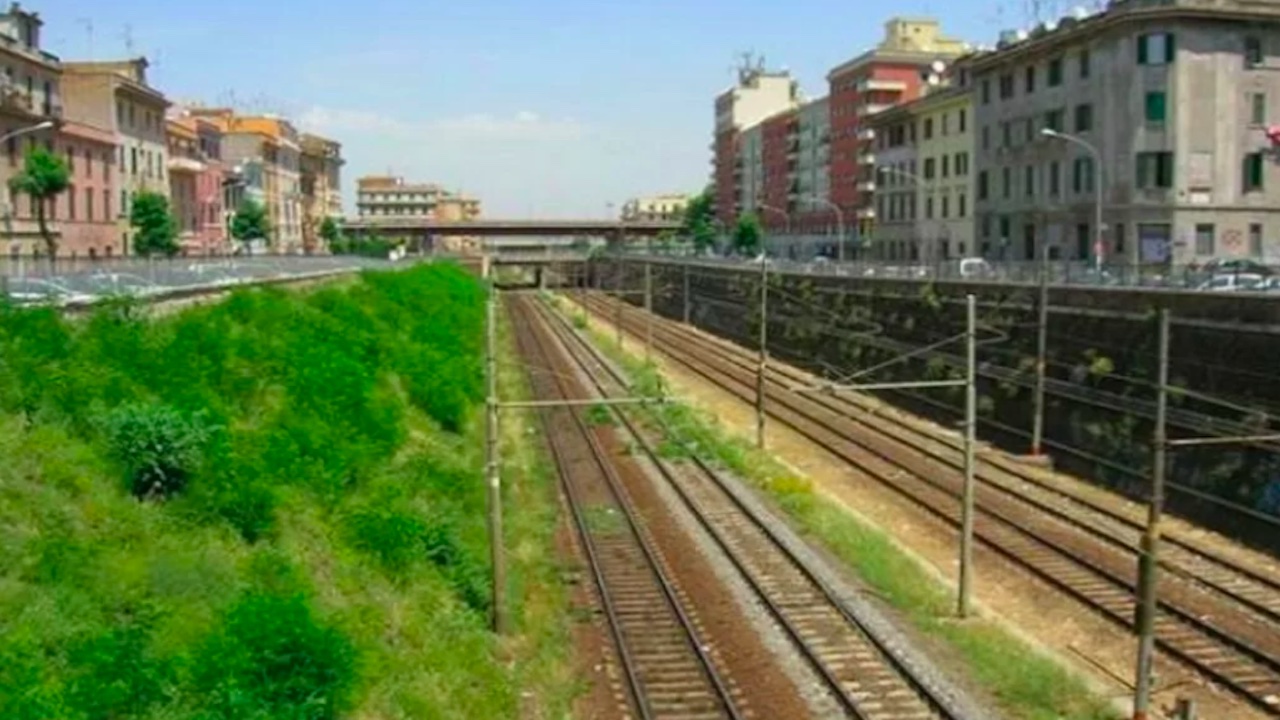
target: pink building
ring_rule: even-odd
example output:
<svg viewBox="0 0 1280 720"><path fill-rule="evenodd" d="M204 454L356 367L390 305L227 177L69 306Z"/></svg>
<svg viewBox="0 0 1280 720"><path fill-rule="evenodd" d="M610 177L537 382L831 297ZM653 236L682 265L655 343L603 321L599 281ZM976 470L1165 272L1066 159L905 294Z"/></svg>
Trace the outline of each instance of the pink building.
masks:
<svg viewBox="0 0 1280 720"><path fill-rule="evenodd" d="M120 209L112 205L117 195L114 134L110 131L73 121L64 121L57 130L54 150L67 160L70 172L70 184L67 190L58 196L52 213L61 228L59 255L67 257L111 257L122 253L122 239L117 230L117 214Z"/></svg>
<svg viewBox="0 0 1280 720"><path fill-rule="evenodd" d="M226 235L223 223L222 200L223 167L220 158L221 133L217 125L210 121L190 116L167 120L169 185L171 208L179 227L179 241L184 255L208 255L221 254L227 251Z"/></svg>

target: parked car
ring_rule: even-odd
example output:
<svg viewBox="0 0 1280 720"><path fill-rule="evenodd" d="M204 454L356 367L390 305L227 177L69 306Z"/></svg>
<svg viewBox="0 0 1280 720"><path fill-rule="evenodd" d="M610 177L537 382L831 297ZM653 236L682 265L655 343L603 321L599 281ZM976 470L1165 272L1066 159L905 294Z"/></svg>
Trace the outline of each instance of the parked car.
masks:
<svg viewBox="0 0 1280 720"><path fill-rule="evenodd" d="M1269 267L1251 258L1214 258L1206 263L1202 268L1203 272L1213 276L1229 274L1243 274L1269 276L1274 273Z"/></svg>
<svg viewBox="0 0 1280 720"><path fill-rule="evenodd" d="M96 299L94 295L72 290L62 283L47 279L26 277L27 278L9 278L5 284L6 293L10 301L19 305L40 305L49 304L62 306L63 305L92 302Z"/></svg>
<svg viewBox="0 0 1280 720"><path fill-rule="evenodd" d="M1212 292L1232 292L1251 289L1263 281L1263 276L1256 274L1232 273L1230 274L1220 274L1214 276L1197 287L1198 290Z"/></svg>

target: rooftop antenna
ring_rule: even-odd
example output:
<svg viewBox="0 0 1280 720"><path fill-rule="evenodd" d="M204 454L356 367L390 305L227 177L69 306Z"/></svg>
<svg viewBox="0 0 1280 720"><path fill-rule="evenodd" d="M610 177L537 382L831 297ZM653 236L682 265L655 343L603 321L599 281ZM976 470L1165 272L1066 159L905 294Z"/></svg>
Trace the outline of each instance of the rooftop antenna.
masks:
<svg viewBox="0 0 1280 720"><path fill-rule="evenodd" d="M94 58L94 49L93 45L94 27L92 20L87 18L77 18L76 24L84 26L86 30L88 50L87 53L88 60L92 61Z"/></svg>

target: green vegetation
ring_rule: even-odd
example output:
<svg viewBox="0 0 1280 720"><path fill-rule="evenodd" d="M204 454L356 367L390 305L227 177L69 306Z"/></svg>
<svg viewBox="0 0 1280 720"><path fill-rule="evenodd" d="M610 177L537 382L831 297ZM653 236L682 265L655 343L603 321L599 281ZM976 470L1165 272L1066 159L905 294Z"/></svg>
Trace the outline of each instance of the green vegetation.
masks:
<svg viewBox="0 0 1280 720"><path fill-rule="evenodd" d="M859 576L925 634L947 643L966 661L976 681L991 694L1009 716L1031 720L1107 720L1117 717L1104 700L1093 695L1078 678L995 624L982 619L955 623L953 592L940 586L924 568L897 547L887 535L852 515L835 502L814 491L809 482L745 440L729 434L715 417L677 401L626 410L650 428L664 427L670 433L659 450L674 460L693 452L732 471L775 500L799 530L811 540L823 545L857 572ZM652 363L646 363L620 348L610 334L588 331L594 343L627 370L638 393L654 396L666 393L664 379Z"/></svg>
<svg viewBox="0 0 1280 720"><path fill-rule="evenodd" d="M133 198L130 210L130 223L135 231L133 241L134 254L143 256L157 255L174 256L180 248L177 242L178 226L171 210L168 198L159 193L151 191L139 191Z"/></svg>
<svg viewBox="0 0 1280 720"><path fill-rule="evenodd" d="M336 221L332 216L326 216L322 221L319 227L318 232L319 237L330 247L341 240L342 236L341 230Z"/></svg>
<svg viewBox="0 0 1280 720"><path fill-rule="evenodd" d="M45 246L45 250L51 260L57 256L58 242L48 227L47 214L51 203L55 201L57 196L68 189L70 182L70 168L65 160L44 147L36 146L27 153L22 170L9 180L10 191L15 195L24 194L30 198L34 209L40 234Z"/></svg>
<svg viewBox="0 0 1280 720"><path fill-rule="evenodd" d="M352 255L381 258L387 258L394 249L403 245L403 241L364 235L343 237L330 244L330 249L333 254Z"/></svg>
<svg viewBox="0 0 1280 720"><path fill-rule="evenodd" d="M680 234L693 244L694 248L699 252L714 245L716 240L715 223L715 200L712 188L707 188L701 193L691 199L684 209Z"/></svg>
<svg viewBox="0 0 1280 720"><path fill-rule="evenodd" d="M733 242L735 250L741 255L752 255L761 251L763 232L759 219L752 213L746 213L739 218L733 234Z"/></svg>
<svg viewBox="0 0 1280 720"><path fill-rule="evenodd" d="M230 229L231 236L242 244L256 240L266 241L271 235L270 222L264 206L252 199L244 199L237 208L233 216Z"/></svg>
<svg viewBox="0 0 1280 720"><path fill-rule="evenodd" d="M543 717L562 717L576 682L566 669L566 614L553 545L555 507L552 481L531 456L516 454L508 465L512 597L518 634L500 644L487 630L490 601L477 404L482 395L483 290L460 269L436 265L378 274L304 293L276 289L239 291L224 302L149 321L127 304L108 306L84 321L67 321L53 311L0 308L0 521L0 716L22 720L124 718L321 720L340 717L449 718L511 718L534 702Z"/></svg>

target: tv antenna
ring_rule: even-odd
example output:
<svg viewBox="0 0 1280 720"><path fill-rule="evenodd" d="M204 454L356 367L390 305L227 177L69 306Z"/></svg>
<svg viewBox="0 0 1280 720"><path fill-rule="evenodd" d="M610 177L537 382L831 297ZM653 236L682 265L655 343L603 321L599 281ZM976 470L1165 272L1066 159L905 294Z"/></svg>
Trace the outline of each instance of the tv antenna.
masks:
<svg viewBox="0 0 1280 720"><path fill-rule="evenodd" d="M94 49L93 45L94 29L93 21L88 18L78 18L75 22L79 25L85 27L87 38L87 57L91 62L94 58Z"/></svg>
<svg viewBox="0 0 1280 720"><path fill-rule="evenodd" d="M121 35L125 45L126 53L127 57L131 58L134 56L135 44L132 26L127 23L124 27Z"/></svg>

